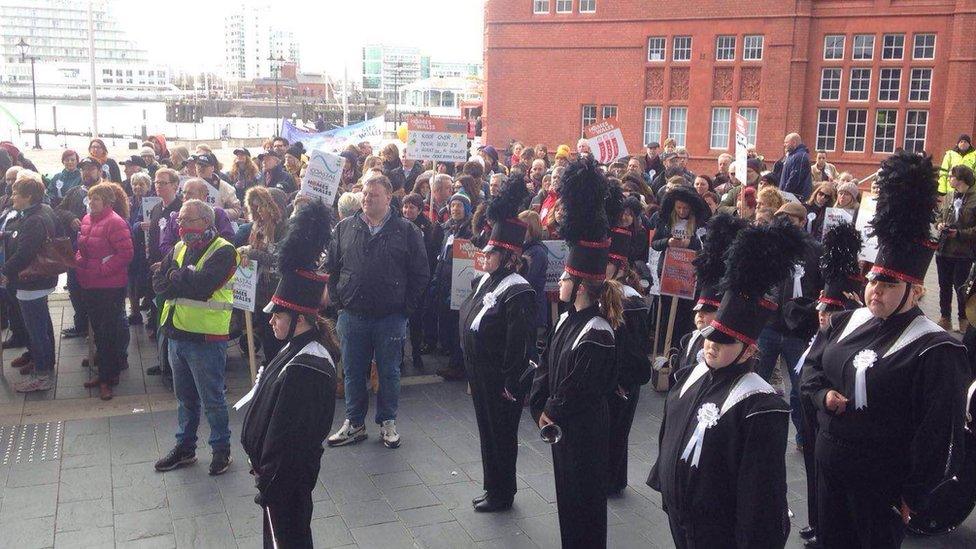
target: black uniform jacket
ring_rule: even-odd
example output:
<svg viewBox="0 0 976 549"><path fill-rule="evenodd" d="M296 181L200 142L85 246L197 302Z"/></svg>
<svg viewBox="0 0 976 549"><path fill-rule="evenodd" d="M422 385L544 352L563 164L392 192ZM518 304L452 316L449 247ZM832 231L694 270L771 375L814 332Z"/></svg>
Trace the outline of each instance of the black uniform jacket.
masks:
<svg viewBox="0 0 976 549"><path fill-rule="evenodd" d="M618 369L618 385L628 388L646 384L650 379L651 375L649 325L649 307L644 297L631 287L625 285L623 305L624 311L624 322L615 332L615 346Z"/></svg>

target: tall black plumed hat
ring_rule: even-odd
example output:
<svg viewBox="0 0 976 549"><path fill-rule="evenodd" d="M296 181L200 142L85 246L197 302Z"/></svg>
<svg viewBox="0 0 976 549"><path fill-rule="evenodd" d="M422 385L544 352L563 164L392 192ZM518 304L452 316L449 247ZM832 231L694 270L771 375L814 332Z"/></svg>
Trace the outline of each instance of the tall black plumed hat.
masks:
<svg viewBox="0 0 976 549"><path fill-rule="evenodd" d="M930 157L904 151L893 154L882 162L877 181L879 191L875 216L871 224L872 236L878 237L879 249L875 263L868 275L869 279L890 282L901 281L921 285L937 246L931 235L931 225L934 219L937 197L936 173Z"/></svg>
<svg viewBox="0 0 976 549"><path fill-rule="evenodd" d="M858 259L862 246L860 234L852 224L844 222L831 228L823 237L823 254L820 260L820 270L825 284L823 293L818 300L817 311L836 311L856 308L858 304L844 294L860 294L863 285Z"/></svg>
<svg viewBox="0 0 976 549"><path fill-rule="evenodd" d="M598 168L592 157L585 156L569 165L562 175L561 195L564 209L564 220L560 232L570 248L565 270L570 275L597 282L605 280L609 248L608 230L609 226L605 208L605 202L608 192L608 182L606 177Z"/></svg>
<svg viewBox="0 0 976 549"><path fill-rule="evenodd" d="M755 345L760 332L773 312L777 310L777 305L768 295L774 287L791 273L795 264L801 260L804 247L804 233L786 219L777 219L768 225L745 227L737 235L726 253L726 268L719 286L723 296L715 318L706 334L708 339L722 343L742 342L747 345Z"/></svg>
<svg viewBox="0 0 976 549"><path fill-rule="evenodd" d="M631 227L617 227L621 216L625 209L623 192L617 185L611 182L608 186L608 192L605 206L605 210L610 228L610 246L608 252L610 260L620 263L628 263L631 254L633 233Z"/></svg>
<svg viewBox="0 0 976 549"><path fill-rule="evenodd" d="M278 245L277 252L280 274L280 279L274 294L264 310L265 313L288 311L303 314L314 315L318 313L324 288L328 280L328 276L318 270L318 263L331 238L330 209L320 200L313 200L301 206L296 214L288 220L286 231Z"/></svg>
<svg viewBox="0 0 976 549"><path fill-rule="evenodd" d="M483 251L487 253L498 248L505 249L517 254L521 254L527 228L526 223L517 218L522 204L529 195L525 182L524 174L520 171L514 171L502 186L498 196L489 203L486 210L486 215L492 225L492 231L488 242Z"/></svg>
<svg viewBox="0 0 976 549"><path fill-rule="evenodd" d="M693 263L695 267L697 282L699 289L699 297L694 307L694 311L705 310L717 310L723 296L719 289L719 284L725 272L725 253L732 244L737 234L748 225L747 221L726 213L720 213L710 218L706 226L706 233L702 248Z"/></svg>

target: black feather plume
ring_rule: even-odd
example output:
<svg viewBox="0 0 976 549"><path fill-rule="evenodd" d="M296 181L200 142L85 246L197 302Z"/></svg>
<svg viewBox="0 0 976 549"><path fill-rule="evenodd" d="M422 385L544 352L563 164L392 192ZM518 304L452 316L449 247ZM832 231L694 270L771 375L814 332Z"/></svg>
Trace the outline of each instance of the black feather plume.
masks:
<svg viewBox="0 0 976 549"><path fill-rule="evenodd" d="M562 176L561 196L565 215L563 224L560 228L560 233L567 242L590 241L603 241L608 235L608 222L604 205L608 190L608 183L605 175L600 172L592 159L585 158L571 163L564 172Z"/></svg>
<svg viewBox="0 0 976 549"><path fill-rule="evenodd" d="M524 174L520 171L514 171L507 179L501 188L498 196L492 200L487 207L486 215L493 223L517 217L521 209L521 205L529 195L525 182Z"/></svg>
<svg viewBox="0 0 976 549"><path fill-rule="evenodd" d="M720 291L734 291L753 300L760 299L774 286L790 275L795 264L801 260L806 245L802 231L786 219L775 219L772 224L761 226L749 226L739 232L726 254L726 270L719 287Z"/></svg>
<svg viewBox="0 0 976 549"><path fill-rule="evenodd" d="M611 226L615 226L619 221L620 217L624 210L624 197L620 187L612 182L608 184L608 193L605 205L605 209L608 221Z"/></svg>
<svg viewBox="0 0 976 549"><path fill-rule="evenodd" d="M880 244L886 247L908 247L931 239L931 224L934 220L937 197L936 173L930 157L908 152L899 152L882 161L878 179L879 193L875 217L871 223L872 236L877 236Z"/></svg>
<svg viewBox="0 0 976 549"><path fill-rule="evenodd" d="M851 223L842 223L830 229L824 236L823 241L824 251L820 261L820 269L825 281L840 280L858 276L860 272L858 257L862 247L862 243L860 234Z"/></svg>
<svg viewBox="0 0 976 549"><path fill-rule="evenodd" d="M745 220L725 213L720 213L710 218L706 226L706 234L702 249L693 262L699 284L706 286L714 286L719 283L725 273L725 252L729 249L737 234L749 224Z"/></svg>
<svg viewBox="0 0 976 549"><path fill-rule="evenodd" d="M303 269L314 269L331 238L330 210L319 200L313 200L301 206L296 214L288 220L286 231L277 247L277 253L281 272Z"/></svg>

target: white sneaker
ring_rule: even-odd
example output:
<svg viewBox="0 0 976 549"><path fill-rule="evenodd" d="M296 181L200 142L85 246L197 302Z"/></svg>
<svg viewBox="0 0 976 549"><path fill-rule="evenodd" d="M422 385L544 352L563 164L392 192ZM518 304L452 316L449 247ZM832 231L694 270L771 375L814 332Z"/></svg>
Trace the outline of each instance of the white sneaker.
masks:
<svg viewBox="0 0 976 549"><path fill-rule="evenodd" d="M333 447L342 446L360 442L366 439L367 435L365 425L355 426L355 428L347 418L337 431L328 437L327 442L328 446Z"/></svg>
<svg viewBox="0 0 976 549"><path fill-rule="evenodd" d="M395 420L387 420L382 422L380 430L380 437L384 444L388 448L397 448L400 443L400 437L396 429Z"/></svg>

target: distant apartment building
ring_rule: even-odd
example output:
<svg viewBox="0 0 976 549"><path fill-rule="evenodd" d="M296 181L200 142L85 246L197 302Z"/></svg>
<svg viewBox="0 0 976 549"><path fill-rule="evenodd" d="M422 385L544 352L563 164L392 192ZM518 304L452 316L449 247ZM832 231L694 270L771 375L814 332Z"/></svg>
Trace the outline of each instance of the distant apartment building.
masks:
<svg viewBox="0 0 976 549"><path fill-rule="evenodd" d="M242 3L239 9L232 10L232 14L225 16L224 25L224 75L226 79L249 80L261 78L271 78L284 62L299 64L300 60L300 50L297 38L293 32L275 28L269 23L267 15L271 9L269 3L248 1Z"/></svg>

